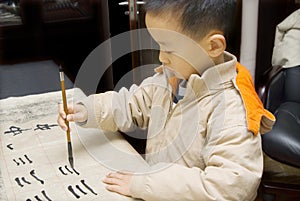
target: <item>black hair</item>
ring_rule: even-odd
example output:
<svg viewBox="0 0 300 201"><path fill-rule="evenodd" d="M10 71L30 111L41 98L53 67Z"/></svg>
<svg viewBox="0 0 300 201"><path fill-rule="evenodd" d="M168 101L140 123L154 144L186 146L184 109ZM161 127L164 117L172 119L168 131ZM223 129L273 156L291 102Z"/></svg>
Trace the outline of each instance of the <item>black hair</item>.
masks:
<svg viewBox="0 0 300 201"><path fill-rule="evenodd" d="M180 23L183 31L189 35L198 38L202 38L211 31L214 30L222 31L226 37L231 30L233 25L236 6L236 0L147 0L144 7L146 12L150 12L157 15L161 15L165 13L171 12L171 16L175 18L179 16Z"/></svg>

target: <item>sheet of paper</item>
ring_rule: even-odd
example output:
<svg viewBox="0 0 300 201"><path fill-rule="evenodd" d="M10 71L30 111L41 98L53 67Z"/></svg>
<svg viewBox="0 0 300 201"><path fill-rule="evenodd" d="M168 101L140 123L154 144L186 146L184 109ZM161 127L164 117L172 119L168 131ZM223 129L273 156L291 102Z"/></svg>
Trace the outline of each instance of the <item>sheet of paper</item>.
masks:
<svg viewBox="0 0 300 201"><path fill-rule="evenodd" d="M72 143L74 158L74 169L71 168L68 161L66 137L65 133L59 128L56 122L57 114L57 104L60 100L60 92L56 92L46 94L29 96L18 98L12 98L0 101L0 125L0 163L4 194L2 194L1 200L23 200L27 201L34 200L134 200L111 192L106 190L102 180L108 172L119 170L126 170L135 172L148 167L147 164L121 136L120 134L114 133L106 133L96 129L83 129L71 124L72 134ZM72 91L68 91L68 99L75 95Z"/></svg>

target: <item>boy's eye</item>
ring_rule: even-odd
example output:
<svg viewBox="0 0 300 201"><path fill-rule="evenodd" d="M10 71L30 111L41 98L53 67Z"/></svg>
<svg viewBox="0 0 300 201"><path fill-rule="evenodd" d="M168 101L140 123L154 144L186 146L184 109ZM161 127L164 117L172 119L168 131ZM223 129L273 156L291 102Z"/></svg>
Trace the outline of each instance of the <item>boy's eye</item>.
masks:
<svg viewBox="0 0 300 201"><path fill-rule="evenodd" d="M160 50L167 54L171 54L174 52L169 49L165 47L162 47L161 45Z"/></svg>

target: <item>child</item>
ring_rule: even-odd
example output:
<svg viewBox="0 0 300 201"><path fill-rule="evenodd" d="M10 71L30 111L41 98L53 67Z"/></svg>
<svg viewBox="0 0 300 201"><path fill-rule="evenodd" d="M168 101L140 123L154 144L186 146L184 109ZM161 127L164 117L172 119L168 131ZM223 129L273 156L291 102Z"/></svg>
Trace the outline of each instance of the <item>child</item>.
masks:
<svg viewBox="0 0 300 201"><path fill-rule="evenodd" d="M80 103L70 107L67 118L60 106L58 121L59 125L66 130L65 119L77 122L86 127L98 127L104 130L115 131L119 130L125 132L131 130L136 126L148 129L146 153L146 160L156 170L151 173L136 175L124 172L110 173L103 181L107 186L108 190L136 198L147 200L206 200L240 200L254 200L263 170L263 157L261 147L261 139L259 134L270 130L274 122L274 117L264 109L255 92L249 73L238 63L233 55L225 51L226 41L224 36L233 15L235 6L235 0L149 0L146 4L146 24L151 35L161 47L159 58L164 65L157 69L157 74L147 79L139 86L132 86L130 90L122 89L118 92L109 92L90 96ZM172 92L177 96L174 104Z"/></svg>

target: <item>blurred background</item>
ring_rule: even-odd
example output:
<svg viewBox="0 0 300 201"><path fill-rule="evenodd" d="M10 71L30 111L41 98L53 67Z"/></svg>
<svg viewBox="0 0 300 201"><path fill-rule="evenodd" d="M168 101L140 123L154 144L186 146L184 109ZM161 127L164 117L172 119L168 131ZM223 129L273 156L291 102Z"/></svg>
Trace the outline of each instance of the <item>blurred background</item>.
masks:
<svg viewBox="0 0 300 201"><path fill-rule="evenodd" d="M0 64L10 64L31 61L50 59L64 66L67 74L71 80L75 80L78 70L85 59L93 49L109 38L129 30L145 27L144 19L145 15L143 8L144 2L135 0L16 0L0 0ZM256 86L259 85L264 74L271 66L271 59L274 41L276 26L278 24L299 7L299 0L255 0L247 1L238 0L236 14L233 29L228 38L228 51L236 55L241 63L248 67L254 78ZM137 66L148 64L158 63L157 51L143 51L141 52L134 52L117 60L108 71L106 77L99 88L99 92L112 89L123 75ZM127 45L131 45L130 40Z"/></svg>

